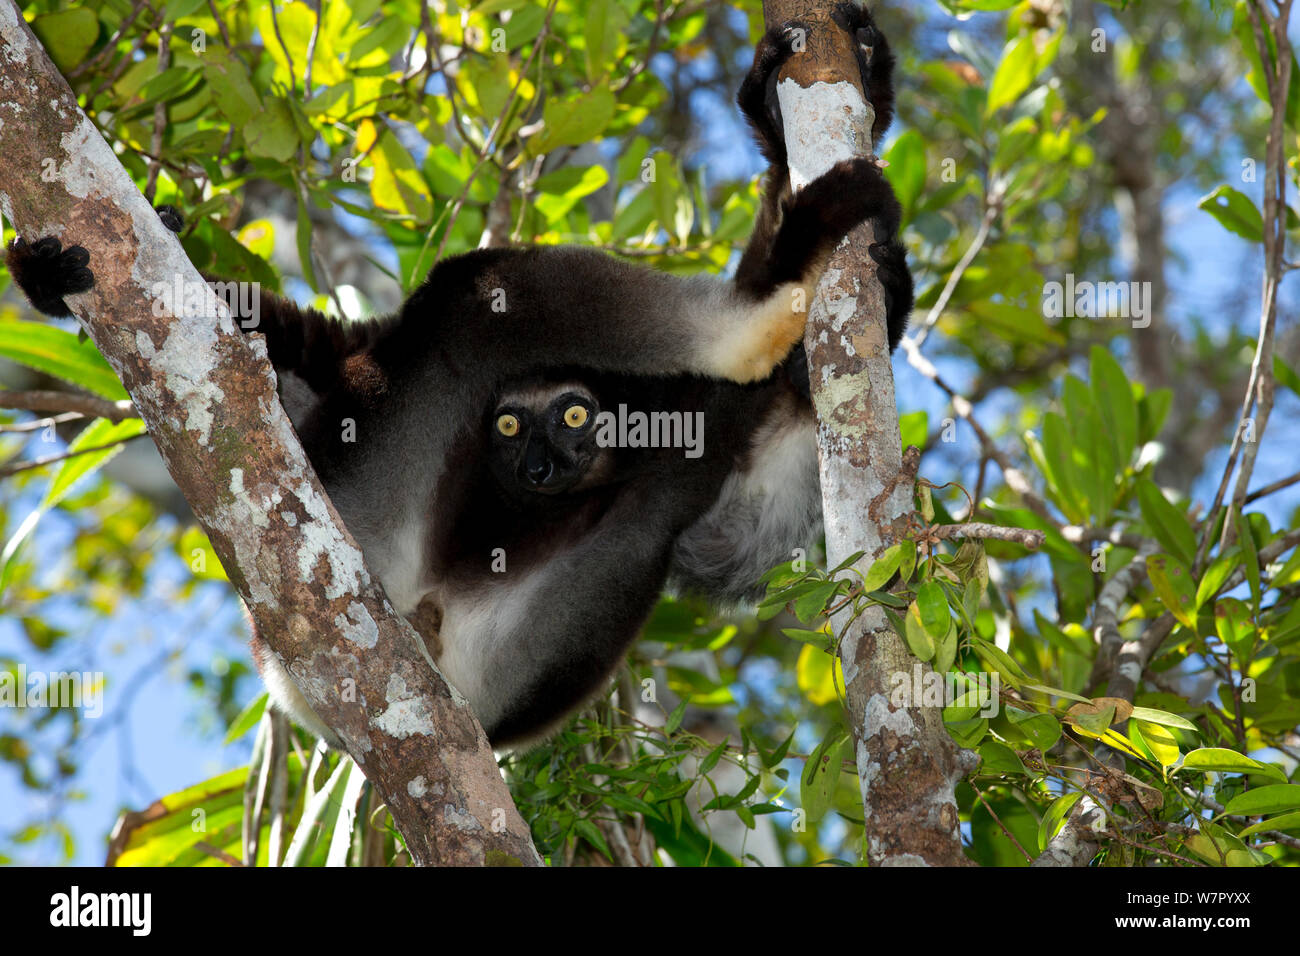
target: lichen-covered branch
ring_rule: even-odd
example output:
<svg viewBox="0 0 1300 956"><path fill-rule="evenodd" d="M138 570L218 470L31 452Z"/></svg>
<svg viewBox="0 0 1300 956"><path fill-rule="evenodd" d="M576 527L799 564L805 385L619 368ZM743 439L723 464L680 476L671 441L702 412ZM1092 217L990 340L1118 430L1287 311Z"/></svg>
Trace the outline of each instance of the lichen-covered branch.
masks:
<svg viewBox="0 0 1300 956"><path fill-rule="evenodd" d="M286 663L319 716L335 730L388 806L416 862L427 864L540 864L483 734L465 701L426 663L410 625L395 613L321 487L279 403L263 341L243 336L210 292L204 315L179 317L149 295L156 282L206 285L96 130L10 0L0 0L0 211L24 236L55 236L88 248L96 280L94 289L68 302L124 384L177 484L184 493L266 641Z"/></svg>
<svg viewBox="0 0 1300 956"><path fill-rule="evenodd" d="M899 479L903 464L882 291L866 248L874 237L868 223L853 232L831 262L810 308L805 342L816 411L828 559L833 564L861 550L867 562L905 532L903 517L912 510L913 481ZM955 786L975 767L974 755L960 749L945 729L939 707L892 705L889 694L894 673L910 673L916 660L876 607L849 625L841 645L849 724L854 737L863 804L868 861L873 865L959 865L967 862L961 848ZM853 37L830 19L833 3L826 0L766 0L764 10L768 27L798 20L809 27L806 52L792 58L782 70L778 84L793 189L799 189L841 159L872 153L870 130L874 115L861 90Z"/></svg>

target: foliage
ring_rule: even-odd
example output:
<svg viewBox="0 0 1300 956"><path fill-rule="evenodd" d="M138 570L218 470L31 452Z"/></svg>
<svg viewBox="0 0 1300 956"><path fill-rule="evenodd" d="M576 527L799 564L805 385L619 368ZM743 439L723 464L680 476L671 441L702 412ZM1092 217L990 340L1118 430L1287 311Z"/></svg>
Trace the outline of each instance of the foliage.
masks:
<svg viewBox="0 0 1300 956"><path fill-rule="evenodd" d="M967 853L982 865L1022 865L1039 854L1086 797L1106 808L1101 865L1254 865L1297 862L1300 804L1295 737L1300 718L1300 523L1263 495L1243 509L1210 508L1199 459L1173 487L1160 472L1183 432L1205 430L1205 460L1230 442L1255 337L1248 307L1218 330L1189 308L1174 376L1152 383L1136 371L1145 327L1123 319L1124 300L1052 311L1048 284L1128 278L1113 249L1112 157L1103 148L1107 104L1090 92L1096 62L1170 106L1152 120L1165 182L1197 185L1203 226L1252 244L1252 284L1267 220L1247 183L1222 181L1239 163L1231 145L1191 143L1180 121L1198 81L1155 54L1164 39L1118 8L1103 18L1108 48L1031 2L950 1L936 6L967 17L934 49L920 40L943 12L929 9L912 45L883 18L899 54L901 132L885 150L917 276L916 349L939 329L948 381L923 373L903 396L902 439L924 449L922 474L970 489L969 496L921 493L910 535L873 559L826 569L805 554L774 570L758 612L723 615L685 600L664 599L612 696L541 748L502 763L541 852L554 864L622 860L620 843L650 838L660 863L695 864L859 862L862 808L838 654L847 620L870 614L891 622L918 660L940 676L947 728L983 762L958 795ZM176 0L165 5L37 0L23 11L95 122L150 198L185 211L184 248L200 270L284 288L325 311L361 313L381 294L334 278L363 262L394 291L411 289L438 258L476 247L486 231L524 243L582 242L678 271L725 270L754 220L756 183L714 178L675 132L700 123L696 93L728 100L762 14L676 0L484 0L478 4L334 3ZM0 655L0 673L45 660L89 620L112 621L151 590L155 564L180 561L189 577L168 599L190 603L222 583L211 549L186 517L174 523L102 471L141 424L97 419L29 427L29 413L8 413L0 443L6 461L65 448L59 461L9 474L0 491L0 591L15 650ZM268 728L240 664L219 681L194 676L238 741L258 727L253 764L169 797L127 827L115 862L189 865L238 859L247 788L256 789ZM296 863L403 861L400 840L346 759L286 753L285 844ZM1194 4L1177 4L1181 44L1217 49L1238 91L1207 102L1221 128L1259 133L1271 103L1244 4L1225 17ZM96 350L67 327L34 324L1 307L0 357L112 401L124 393ZM85 722L69 707L0 732L0 756L32 792L62 792L76 776ZM1040 553L998 538L952 545L934 530L955 521L954 517L1043 532ZM8 849L71 834L59 819L6 820ZM1116 652L1152 642L1134 695L1117 688ZM971 398L976 411L945 418L929 388ZM1300 378L1281 354L1267 368L1290 403ZM1291 81L1285 176L1295 185L1295 80ZM1250 440L1287 443L1285 414ZM53 514L74 523L71 542L45 537ZM1111 628L1102 603L1110 582L1121 587ZM1229 411L1196 419L1169 420L1209 403ZM259 862L266 862L271 828L262 820Z"/></svg>

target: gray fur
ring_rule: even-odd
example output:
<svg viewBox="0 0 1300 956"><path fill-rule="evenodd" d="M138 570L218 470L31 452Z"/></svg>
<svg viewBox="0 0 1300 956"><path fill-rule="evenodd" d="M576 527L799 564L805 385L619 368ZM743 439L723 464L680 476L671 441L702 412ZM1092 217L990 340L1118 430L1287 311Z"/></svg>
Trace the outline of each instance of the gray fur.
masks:
<svg viewBox="0 0 1300 956"><path fill-rule="evenodd" d="M772 567L795 558L795 548L807 555L816 547L822 532L822 507L815 423L810 409L793 408L791 401L774 407L755 435L748 462L729 476L715 505L676 540L668 586L673 592L701 595L721 607L747 605L759 599L765 590L758 580Z"/></svg>

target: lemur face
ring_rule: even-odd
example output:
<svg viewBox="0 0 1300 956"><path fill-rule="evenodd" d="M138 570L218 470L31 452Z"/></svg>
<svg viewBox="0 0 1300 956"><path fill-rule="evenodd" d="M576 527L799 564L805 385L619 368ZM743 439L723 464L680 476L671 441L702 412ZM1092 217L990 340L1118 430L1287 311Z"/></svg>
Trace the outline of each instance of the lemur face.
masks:
<svg viewBox="0 0 1300 956"><path fill-rule="evenodd" d="M604 451L597 445L595 425L600 406L590 390L574 382L555 385L538 385L512 389L505 392L496 404L490 423L491 434L490 463L493 474L502 488L510 492L535 493L551 495L577 490L592 485L603 469L598 466Z"/></svg>

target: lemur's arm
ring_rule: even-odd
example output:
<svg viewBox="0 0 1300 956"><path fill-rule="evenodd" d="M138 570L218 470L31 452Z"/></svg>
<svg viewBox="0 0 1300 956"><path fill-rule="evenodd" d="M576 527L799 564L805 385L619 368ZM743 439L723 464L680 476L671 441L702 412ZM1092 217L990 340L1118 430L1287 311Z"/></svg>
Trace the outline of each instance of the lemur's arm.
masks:
<svg viewBox="0 0 1300 956"><path fill-rule="evenodd" d="M764 193L754 231L737 268L736 283L741 288L762 283L788 254L781 239L798 233L786 227L792 200L782 117L776 88L779 71L793 53L792 45L803 25L794 23L771 29L756 46L754 62L739 91L738 103L769 166L764 183ZM875 111L871 140L877 148L894 115L893 54L885 37L880 33L866 9L852 2L840 3L832 13L833 21L856 37L855 50L862 83ZM906 265L906 251L897 236L900 212L891 190L882 212L873 216L878 240L867 249L878 265L877 274L885 293L887 324L891 349L898 344L913 305L913 283Z"/></svg>

